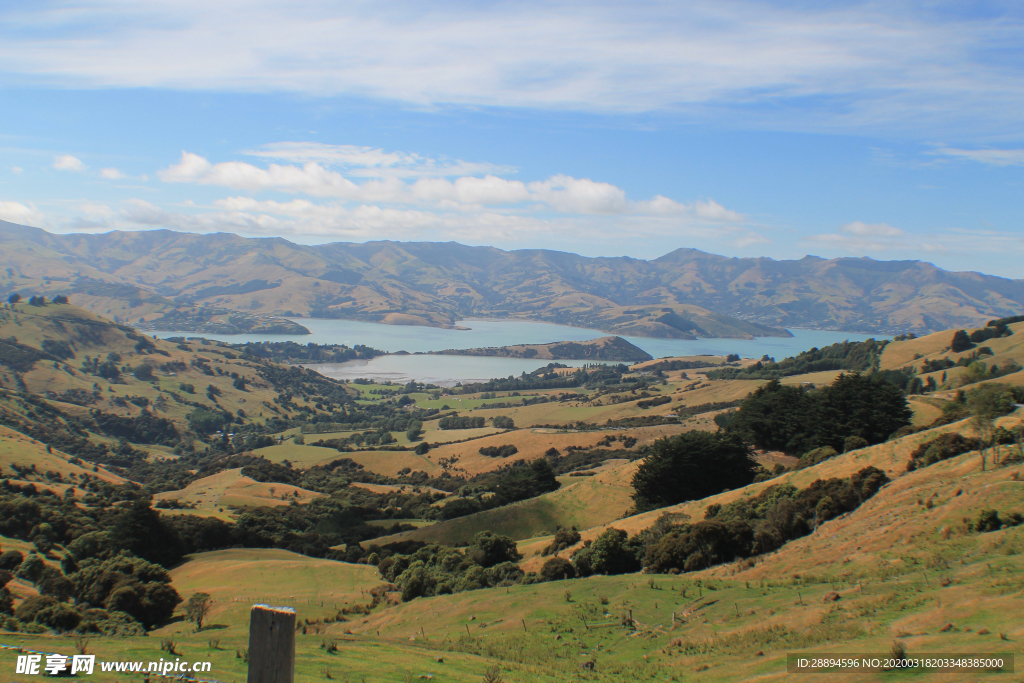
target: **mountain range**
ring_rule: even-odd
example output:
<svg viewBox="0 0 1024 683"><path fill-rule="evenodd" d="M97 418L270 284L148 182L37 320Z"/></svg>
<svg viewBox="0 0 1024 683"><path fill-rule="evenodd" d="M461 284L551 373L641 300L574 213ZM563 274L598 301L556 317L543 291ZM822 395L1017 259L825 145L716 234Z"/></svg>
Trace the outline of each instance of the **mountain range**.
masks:
<svg viewBox="0 0 1024 683"><path fill-rule="evenodd" d="M729 258L683 247L652 261L619 256L591 258L569 253L535 249L506 251L492 247L445 243L388 241L299 245L280 238L247 238L227 233L197 234L160 230L95 234L59 234L0 221L0 294L68 294L76 303L101 314L161 329L178 329L189 316L208 317L210 309L259 316L342 318L396 324L456 327L460 319L478 317L528 319L592 328L619 335L677 338L787 336L786 328L832 329L866 333L925 333L943 329L983 325L990 318L1019 314L1024 308L1024 282L972 272L950 272L921 261L881 261L865 258L777 260L766 258Z"/></svg>

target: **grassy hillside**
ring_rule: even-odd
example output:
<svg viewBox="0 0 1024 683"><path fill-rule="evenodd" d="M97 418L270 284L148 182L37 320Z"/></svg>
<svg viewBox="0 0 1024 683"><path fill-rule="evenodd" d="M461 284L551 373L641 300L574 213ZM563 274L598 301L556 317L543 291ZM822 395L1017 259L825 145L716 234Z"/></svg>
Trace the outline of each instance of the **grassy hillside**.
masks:
<svg viewBox="0 0 1024 683"><path fill-rule="evenodd" d="M51 477L46 477L47 472L59 473L66 485L73 485L76 480L81 480L85 475L113 483L124 483L126 479L102 467L89 467L71 462L72 457L52 449L48 450L45 444L5 427L0 426L0 469L5 477L27 482L37 482L60 486L62 493L64 487ZM29 468L31 472L15 473L14 466L21 468Z"/></svg>
<svg viewBox="0 0 1024 683"><path fill-rule="evenodd" d="M182 490L161 493L154 496L158 500L171 500L205 509L226 507L259 506L267 505L272 506L289 505L293 500L300 504L305 503L322 494L286 484L262 483L241 474L241 468L236 468L194 481Z"/></svg>
<svg viewBox="0 0 1024 683"><path fill-rule="evenodd" d="M752 563L729 565L679 576L626 575L473 591L375 608L368 614L337 623L318 622L342 607L370 602L361 592L380 584L372 568L311 560L279 551L238 550L203 554L173 571L174 584L184 596L200 588L216 598L208 629L196 634L184 621L165 627L153 635L173 638L184 658L210 658L217 680L243 680L244 664L234 652L246 646L246 612L253 601L296 604L301 622L314 622L297 639L298 680L357 679L399 680L427 675L454 681L479 681L487 667L497 665L506 681L626 680L699 677L703 681L790 680L785 668L786 653L852 653L886 655L898 639L911 655L944 652L1023 654L1024 627L1016 616L1024 607L1024 534L1021 527L981 535L965 528L963 518L973 519L981 506L1003 508L1021 505L1021 466L979 472L975 455L966 455L900 477L854 513L822 525L816 532ZM110 657L159 658L159 641L152 637L90 640L89 651ZM5 634L3 644L73 652L69 638ZM852 453L831 464L837 470L871 460L884 462L884 455ZM931 678L953 681L1003 680L1007 677L963 673ZM892 680L892 674L857 674L828 680ZM0 666L13 665L13 654L0 651ZM332 639L339 651L331 655L322 645ZM580 665L593 661L593 673L581 672ZM231 578L245 574L244 586Z"/></svg>
<svg viewBox="0 0 1024 683"><path fill-rule="evenodd" d="M634 534L652 525L662 513L682 513L695 520L703 519L708 506L715 504L724 505L739 499L753 496L770 486L788 483L802 489L817 479L848 477L866 466L873 466L885 471L888 476L912 488L922 472L940 472L946 470L934 470L935 465L917 472L907 473L906 468L911 452L921 444L927 442L944 433L961 433L972 434L972 427L967 419L948 425L920 432L884 443L860 449L834 457L819 464L803 469L787 472L766 482L756 483L743 488L629 517L583 531L581 543L595 538L610 526ZM955 460L961 463L965 473L981 467L979 454L974 451ZM1024 418L1024 413L1019 412L1002 419L999 424L1008 427L1019 425ZM950 486L961 479L961 475L951 475ZM1012 477L1014 470L1001 470L1006 477ZM835 558L823 557L821 562L830 562ZM891 485L882 490L884 494L891 491ZM1020 501L1024 504L1024 489ZM856 514L861 514L863 509L858 509ZM995 476L986 472L985 477ZM877 504L873 498L872 505Z"/></svg>
<svg viewBox="0 0 1024 683"><path fill-rule="evenodd" d="M442 521L427 527L373 540L375 544L412 540L430 543L465 544L478 532L487 530L521 540L553 534L558 527L586 529L612 522L624 516L632 506L632 487L628 484L637 463L625 463L604 470L592 477L563 478L563 488L524 501L447 521Z"/></svg>
<svg viewBox="0 0 1024 683"><path fill-rule="evenodd" d="M197 407L233 415L245 415L248 422L284 416L300 406L316 412L314 404L296 396L294 406L279 406L277 390L260 370L273 364L240 359L238 355L214 343L178 344L148 337L72 305L47 304L41 307L23 303L0 309L0 337L17 340L0 361L0 389L21 390L50 399L72 414L85 415L94 408L123 417L137 417L146 409L183 427L188 424L188 415ZM144 376L137 371L142 365L149 368Z"/></svg>

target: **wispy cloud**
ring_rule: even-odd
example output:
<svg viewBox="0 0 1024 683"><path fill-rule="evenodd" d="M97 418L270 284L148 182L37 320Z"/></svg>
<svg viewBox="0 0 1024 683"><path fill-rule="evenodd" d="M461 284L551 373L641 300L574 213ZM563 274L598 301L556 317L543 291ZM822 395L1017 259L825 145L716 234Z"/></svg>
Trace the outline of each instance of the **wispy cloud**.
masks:
<svg viewBox="0 0 1024 683"><path fill-rule="evenodd" d="M112 180L121 179L125 177L123 173L116 168L109 167L111 168L105 168L100 171L100 176L105 179L110 179Z"/></svg>
<svg viewBox="0 0 1024 683"><path fill-rule="evenodd" d="M828 250L829 255L862 255L866 253L883 254L889 257L912 256L926 254L1024 254L1024 235L995 230L980 230L950 229L909 233L899 228L885 224L869 224L857 221L844 225L831 233L825 233L808 236L804 241Z"/></svg>
<svg viewBox="0 0 1024 683"><path fill-rule="evenodd" d="M84 171L87 167L81 160L71 155L65 155L61 156L55 157L53 164L53 168L57 170L79 172Z"/></svg>
<svg viewBox="0 0 1024 683"><path fill-rule="evenodd" d="M412 153L400 152L388 152L378 148L349 145L335 145L313 142L278 142L242 152L247 155L294 163L305 163L312 162L329 167L338 167L346 170L348 174L357 177L397 177L401 178L446 177L492 174L508 174L516 172L514 168L485 163L456 160L440 160Z"/></svg>
<svg viewBox="0 0 1024 683"><path fill-rule="evenodd" d="M288 91L319 95L359 95L422 105L502 106L611 112L680 111L718 120L726 111L753 124L805 129L867 127L898 123L916 132L970 121L975 135L1016 130L1024 98L1024 65L1015 57L1024 37L1024 14L1019 3L996 3L968 16L931 3L772 3L749 0L625 3L613 2L427 3L387 0L372 4L309 0L296 12L293 2L235 0L157 0L129 5L120 0L93 0L88 3L9 3L0 12L0 63L8 78L75 87L158 87L195 90Z"/></svg>
<svg viewBox="0 0 1024 683"><path fill-rule="evenodd" d="M940 146L928 153L934 155L969 160L984 164L1003 167L1008 166L1024 166L1024 149L996 149L990 148L964 149L944 146Z"/></svg>

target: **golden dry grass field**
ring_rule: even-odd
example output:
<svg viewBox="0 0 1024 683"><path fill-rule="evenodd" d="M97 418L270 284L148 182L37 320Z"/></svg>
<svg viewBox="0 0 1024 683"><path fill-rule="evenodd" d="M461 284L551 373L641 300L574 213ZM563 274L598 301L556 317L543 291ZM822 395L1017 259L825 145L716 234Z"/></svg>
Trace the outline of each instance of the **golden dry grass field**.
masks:
<svg viewBox="0 0 1024 683"><path fill-rule="evenodd" d="M184 489L156 494L154 498L158 500L174 500L204 509L250 506L270 506L289 505L293 501L300 503L306 503L322 494L288 484L259 482L241 474L241 468L235 468L193 481Z"/></svg>

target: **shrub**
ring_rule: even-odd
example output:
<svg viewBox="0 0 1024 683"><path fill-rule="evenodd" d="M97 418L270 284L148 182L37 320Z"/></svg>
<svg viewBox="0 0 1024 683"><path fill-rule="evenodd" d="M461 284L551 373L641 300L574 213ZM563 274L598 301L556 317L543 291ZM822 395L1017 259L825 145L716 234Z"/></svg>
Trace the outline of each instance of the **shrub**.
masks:
<svg viewBox="0 0 1024 683"><path fill-rule="evenodd" d="M553 541L541 551L542 556L546 556L563 550L576 544L581 540L581 536L574 526L569 530L559 528L556 532Z"/></svg>
<svg viewBox="0 0 1024 683"><path fill-rule="evenodd" d="M641 547L637 539L628 539L627 532L610 527L595 540L573 554L572 561L578 576L586 576L594 574L619 574L637 571L641 568L639 553Z"/></svg>
<svg viewBox="0 0 1024 683"><path fill-rule="evenodd" d="M913 471L920 467L925 467L944 460L952 458L982 447L980 440L964 436L959 433L945 433L920 445L911 453L911 457L907 464L907 471Z"/></svg>
<svg viewBox="0 0 1024 683"><path fill-rule="evenodd" d="M979 532L989 532L999 530L1002 526L1002 521L1000 520L999 513L995 510L983 510L980 514L974 529Z"/></svg>
<svg viewBox="0 0 1024 683"><path fill-rule="evenodd" d="M844 447L843 452L849 452L870 446L868 441L862 437L858 436L848 436L844 441Z"/></svg>
<svg viewBox="0 0 1024 683"><path fill-rule="evenodd" d="M477 532L467 549L467 556L482 567L486 568L505 562L517 562L523 558L518 552L516 542L507 536L498 535L488 531Z"/></svg>
<svg viewBox="0 0 1024 683"><path fill-rule="evenodd" d="M43 560L35 552L30 552L26 559L20 565L17 572L17 576L33 583L39 581L46 566Z"/></svg>
<svg viewBox="0 0 1024 683"><path fill-rule="evenodd" d="M554 557L547 560L541 569L540 575L549 581L568 579L574 578L576 574L575 568L570 561L564 558Z"/></svg>
<svg viewBox="0 0 1024 683"><path fill-rule="evenodd" d="M955 332L951 341L951 351L955 353L960 353L969 350L975 346L971 341L965 330L959 330Z"/></svg>
<svg viewBox="0 0 1024 683"><path fill-rule="evenodd" d="M838 455L835 449L830 446L819 447L804 454L800 459L796 469L801 469L818 464ZM860 438L858 437L850 437L853 438Z"/></svg>
<svg viewBox="0 0 1024 683"><path fill-rule="evenodd" d="M223 412L215 411L202 407L197 407L189 414L189 422L192 429L198 433L203 434L209 434L221 430L228 421L228 417Z"/></svg>
<svg viewBox="0 0 1024 683"><path fill-rule="evenodd" d="M151 381L155 378L152 366L146 363L143 363L133 369L133 373L136 378L145 381Z"/></svg>
<svg viewBox="0 0 1024 683"><path fill-rule="evenodd" d="M14 550L10 550L3 552L0 556L0 570L15 570L22 564L24 557L20 551Z"/></svg>

